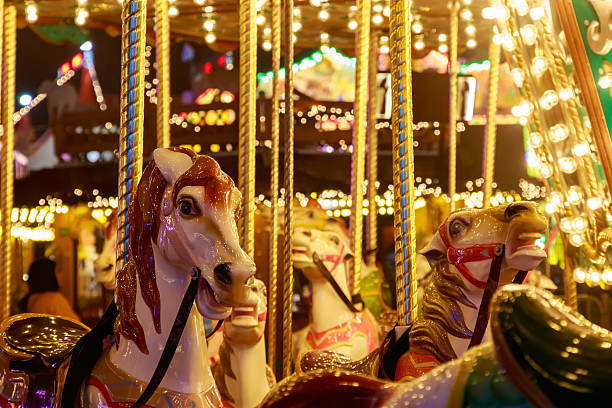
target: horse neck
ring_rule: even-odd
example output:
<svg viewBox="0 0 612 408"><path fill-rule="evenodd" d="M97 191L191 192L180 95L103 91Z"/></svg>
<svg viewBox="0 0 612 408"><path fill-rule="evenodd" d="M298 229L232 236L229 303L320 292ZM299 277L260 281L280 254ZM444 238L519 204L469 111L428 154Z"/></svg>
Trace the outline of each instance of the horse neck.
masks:
<svg viewBox="0 0 612 408"><path fill-rule="evenodd" d="M465 295L475 306L475 308L470 307L459 302L459 306L463 313L466 326L473 331L475 327L479 310L481 306L484 289L477 288L464 277L454 265L448 265L452 272L460 276L466 288ZM474 276L488 276L491 264L490 260L468 263L468 267ZM460 357L468 349L471 338L465 339L449 335L450 342L457 356ZM482 342L490 341L488 324Z"/></svg>
<svg viewBox="0 0 612 408"><path fill-rule="evenodd" d="M226 384L229 393L234 401L237 408L251 408L259 405L269 390L269 386L267 378L266 355L264 337L262 336L255 345L231 345L232 350L230 360L235 379L227 377Z"/></svg>
<svg viewBox="0 0 612 408"><path fill-rule="evenodd" d="M352 319L354 315L343 302L330 284L325 278L312 280L312 289L313 293L312 306L312 326L316 332L322 332ZM344 293L350 298L346 276L346 271L344 262L340 262L332 274L334 278Z"/></svg>
<svg viewBox="0 0 612 408"><path fill-rule="evenodd" d="M160 296L160 310L161 332L157 333L154 326L150 310L142 298L139 285L137 285L136 304L136 314L143 329L149 354L142 354L134 342L122 337L117 348L111 347L111 362L132 377L145 382L149 381L158 363L176 317L182 299L189 283L189 275L184 271L178 270L166 262L157 246L154 246L154 252L156 280ZM196 307L193 306L170 366L159 387L182 393L200 393L208 391L215 384L210 369L205 336L204 322Z"/></svg>

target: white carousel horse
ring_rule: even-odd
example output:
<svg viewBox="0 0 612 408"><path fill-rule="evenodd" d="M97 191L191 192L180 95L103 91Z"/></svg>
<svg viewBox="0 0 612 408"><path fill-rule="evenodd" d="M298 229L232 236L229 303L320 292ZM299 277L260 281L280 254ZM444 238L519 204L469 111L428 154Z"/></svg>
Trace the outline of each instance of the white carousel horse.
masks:
<svg viewBox="0 0 612 408"><path fill-rule="evenodd" d="M348 300L352 299L348 287L348 261L353 258L348 245L348 238L337 220L326 215L320 208L307 207L305 208L296 208L294 215L293 260L294 267L300 269L312 283L312 297L311 322L305 330L295 334L296 357L307 351L323 349L335 351L355 359L360 359L379 346L377 325L372 315L366 310L356 312L350 309L323 274L319 265L314 261L316 253Z"/></svg>
<svg viewBox="0 0 612 408"><path fill-rule="evenodd" d="M546 253L534 243L547 228L546 218L537 213L535 204L527 202L519 202L487 209L464 209L454 212L446 219L423 252L431 264L432 273L424 292L420 313L409 329L398 328L388 334L381 348L367 357L362 363L370 368L366 371L375 375L381 371L381 376L397 380L407 377L417 378L441 364L461 356L475 339L474 345L490 339L487 321L489 302L482 300L490 297L498 285L502 286L512 282L524 271L533 269L546 257ZM314 353L301 359L298 371L308 371L329 365L344 364L338 356ZM492 279L494 269L499 276Z"/></svg>
<svg viewBox="0 0 612 408"><path fill-rule="evenodd" d="M108 290L115 290L115 284L116 248L117 222L117 211L113 210L110 217L108 217L107 225L104 232L104 244L101 252L94 262L94 271L96 280Z"/></svg>
<svg viewBox="0 0 612 408"><path fill-rule="evenodd" d="M118 318L115 324L115 343L104 348L91 373L81 389L79 405L85 407L110 407L129 406L141 396L157 367L167 344L174 338L178 343L162 381L146 403L152 407L218 407L220 401L207 359L203 316L212 319L223 319L230 315L233 306L252 305L258 301L252 289L255 265L239 244L236 222L242 196L233 182L212 158L198 155L187 149L155 149L154 158L145 169L129 209L129 261L119 272L116 281ZM46 330L37 330L38 336L29 335L26 347L14 342L0 342L4 357L27 351L37 357L41 351L35 347L37 342L49 342ZM23 398L29 401L39 395L54 396L65 380L61 378L49 389L39 390L32 381ZM14 374L0 371L0 391L10 392L9 384L15 381ZM179 321L178 316L186 320L181 336L169 336L177 333L173 325ZM75 378L67 375L62 397L68 399L67 384ZM69 370L79 370L78 358L74 356ZM11 333L16 325L4 322L5 333ZM195 308L186 300L191 292L195 298ZM55 334L55 344L62 344L63 337ZM187 307L183 316L179 312L184 302ZM64 356L70 353L70 347L64 347ZM0 367L10 366L0 358ZM49 318L50 323L58 322L58 318ZM26 406L43 406L32 402Z"/></svg>
<svg viewBox="0 0 612 408"><path fill-rule="evenodd" d="M232 314L224 321L222 332L223 341L219 349L219 359L212 369L213 374L223 402L224 407L249 408L258 406L270 389L276 382L273 371L266 364L266 354L264 334L266 322L267 308L266 289L262 281L256 280L254 286L259 299L257 305L233 308Z"/></svg>
<svg viewBox="0 0 612 408"><path fill-rule="evenodd" d="M287 378L272 389L262 404L262 408L306 407L329 408L343 407L360 408L456 408L479 407L513 408L598 407L608 406L612 398L612 333L591 323L546 291L524 285L507 285L496 294L491 304L491 326L493 341L473 347L459 358L441 365L419 378L411 381L391 382L345 370L318 370Z"/></svg>

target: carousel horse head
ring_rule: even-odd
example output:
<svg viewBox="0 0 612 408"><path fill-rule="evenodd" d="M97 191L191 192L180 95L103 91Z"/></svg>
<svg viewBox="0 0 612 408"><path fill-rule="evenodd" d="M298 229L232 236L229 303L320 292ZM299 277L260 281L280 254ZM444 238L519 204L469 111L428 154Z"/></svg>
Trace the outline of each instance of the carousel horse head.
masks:
<svg viewBox="0 0 612 408"><path fill-rule="evenodd" d="M535 269L546 257L546 252L534 243L547 229L547 219L538 212L535 204L530 202L515 202L510 204L486 209L462 209L452 213L439 228L429 244L422 251L432 265L442 262L451 264L462 277L469 291L484 289L489 274L491 261L494 258L495 244L503 244L505 249L501 267L500 284L510 283L518 271Z"/></svg>
<svg viewBox="0 0 612 408"><path fill-rule="evenodd" d="M310 281L324 279L313 259L316 253L333 274L338 265L342 264L353 256L349 245L348 236L342 221L330 216L316 203L312 201L305 207L295 207L294 212L294 224L295 228L293 239L293 261L296 268L301 269Z"/></svg>
<svg viewBox="0 0 612 408"><path fill-rule="evenodd" d="M94 269L96 280L107 289L114 290L115 286L116 245L117 227L117 210L115 209L108 218L107 225L104 232L104 243L102 251L98 257L94 262Z"/></svg>
<svg viewBox="0 0 612 408"><path fill-rule="evenodd" d="M223 334L225 339L233 345L243 345L247 346L255 344L263 337L265 329L267 312L267 294L265 285L262 281L255 279L252 289L256 296L256 303L249 305L243 305L233 308L231 315L224 321Z"/></svg>
<svg viewBox="0 0 612 408"><path fill-rule="evenodd" d="M144 302L150 311L156 331L161 333L159 282L180 284L190 281L197 271L201 271L196 302L198 311L207 318L218 320L228 317L233 306L250 303L255 295L251 289L256 265L240 246L236 222L240 215L241 194L230 177L222 171L215 160L207 156L199 156L187 148L155 149L153 159L146 167L130 206L129 217L129 244L130 260L117 274L117 304L120 314L119 331L128 338L136 340L140 349L146 351L142 328L135 313L136 281ZM177 304L185 289L182 285L177 294ZM164 297L164 302L172 301Z"/></svg>

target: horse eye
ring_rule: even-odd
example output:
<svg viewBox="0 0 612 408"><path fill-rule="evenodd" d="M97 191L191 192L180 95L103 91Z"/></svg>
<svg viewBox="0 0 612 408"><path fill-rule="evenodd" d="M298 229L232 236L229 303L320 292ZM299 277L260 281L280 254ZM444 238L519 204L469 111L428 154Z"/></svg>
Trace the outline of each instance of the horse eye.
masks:
<svg viewBox="0 0 612 408"><path fill-rule="evenodd" d="M196 205L192 198L183 198L181 200L180 198L178 205L181 215L188 216L193 216L198 214L198 210Z"/></svg>
<svg viewBox="0 0 612 408"><path fill-rule="evenodd" d="M451 223L449 227L449 231L451 236L454 237L460 234L464 230L467 225L467 222L461 219L456 219L451 222Z"/></svg>
<svg viewBox="0 0 612 408"><path fill-rule="evenodd" d="M330 239L335 245L339 245L340 243L339 238L334 236L333 235Z"/></svg>
<svg viewBox="0 0 612 408"><path fill-rule="evenodd" d="M308 217L310 218L314 218L314 213L313 211L309 211L308 213Z"/></svg>

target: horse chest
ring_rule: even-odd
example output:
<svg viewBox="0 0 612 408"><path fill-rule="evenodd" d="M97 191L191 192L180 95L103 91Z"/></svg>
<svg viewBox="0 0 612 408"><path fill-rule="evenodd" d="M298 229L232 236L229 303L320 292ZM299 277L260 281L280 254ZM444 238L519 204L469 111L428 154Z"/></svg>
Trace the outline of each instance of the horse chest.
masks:
<svg viewBox="0 0 612 408"><path fill-rule="evenodd" d="M317 332L311 327L304 339L301 349L302 352L314 350L326 349L341 352L346 350L345 354L354 359L358 359L363 357L377 346L376 337L376 329L374 325L366 315L362 313L358 313L350 320L333 327L325 331Z"/></svg>

